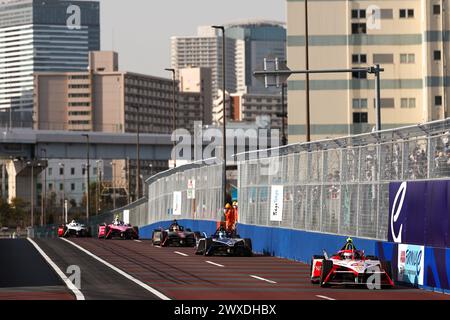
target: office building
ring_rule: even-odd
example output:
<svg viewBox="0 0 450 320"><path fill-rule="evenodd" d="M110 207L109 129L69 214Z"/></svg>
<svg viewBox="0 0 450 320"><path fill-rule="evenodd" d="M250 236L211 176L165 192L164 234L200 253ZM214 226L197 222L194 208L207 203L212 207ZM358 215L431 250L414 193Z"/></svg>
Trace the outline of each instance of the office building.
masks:
<svg viewBox="0 0 450 320"><path fill-rule="evenodd" d="M416 124L448 117L449 74L447 64L450 58L448 35L450 20L450 9L447 1L432 0L346 1L333 1L309 1L309 51L310 69L347 69L372 66L379 63L385 70L381 75L381 99L382 129ZM313 140L372 131L376 124L375 93L375 80L372 74L355 72L351 73L311 75L310 86L311 132ZM301 1L288 1L288 65L291 70L305 70L305 3ZM305 141L306 127L306 96L304 75L293 75L289 82L289 123L290 143Z"/></svg>
<svg viewBox="0 0 450 320"><path fill-rule="evenodd" d="M48 0L44 1L32 0L0 0L0 122L1 126L32 127L33 93L33 73L38 72L72 72L85 71L88 66L88 51L100 49L99 2L93 1L70 1Z"/></svg>

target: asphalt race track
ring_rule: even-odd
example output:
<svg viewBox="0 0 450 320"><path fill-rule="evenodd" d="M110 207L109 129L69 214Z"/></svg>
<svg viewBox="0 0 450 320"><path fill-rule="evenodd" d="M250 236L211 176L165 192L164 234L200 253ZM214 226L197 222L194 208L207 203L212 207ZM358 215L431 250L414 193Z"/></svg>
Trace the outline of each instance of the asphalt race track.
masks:
<svg viewBox="0 0 450 320"><path fill-rule="evenodd" d="M449 300L450 296L416 289L398 287L394 289L372 291L367 289L334 287L324 289L309 282L309 265L278 258L261 256L247 257L213 257L195 256L193 248L167 248L153 247L150 241L101 240L95 239L68 239L73 243L88 251L93 257L66 241L59 239L49 239L35 241L64 273L69 265L78 265L81 270L81 291L87 300L116 299L161 299L161 296L176 300ZM47 288L56 286L63 289L61 282L30 244L25 240L12 240L8 242L0 242L0 255L8 260L7 264L0 264L0 287L26 287ZM70 292L67 288L64 297L71 297ZM111 265L108 266L97 260L99 258ZM115 267L126 273L121 273L111 269ZM0 299L9 297L2 294L0 288ZM8 273L9 277L4 277L4 268ZM29 274L28 269L33 266L33 272Z"/></svg>
<svg viewBox="0 0 450 320"><path fill-rule="evenodd" d="M71 239L71 241L143 282L172 299L193 300L327 300L335 299L340 300L352 299L373 300L419 300L450 299L450 296L416 289L402 288L374 291L366 289L332 288L323 289L310 283L309 276L309 266L304 264L279 258L259 256L249 257L213 257L195 256L193 248L167 248L153 247L150 241L132 241L85 239Z"/></svg>
<svg viewBox="0 0 450 320"><path fill-rule="evenodd" d="M0 240L0 300L61 300L74 299L74 295L70 292L64 283L42 257L29 241L25 239L17 239L15 240Z"/></svg>

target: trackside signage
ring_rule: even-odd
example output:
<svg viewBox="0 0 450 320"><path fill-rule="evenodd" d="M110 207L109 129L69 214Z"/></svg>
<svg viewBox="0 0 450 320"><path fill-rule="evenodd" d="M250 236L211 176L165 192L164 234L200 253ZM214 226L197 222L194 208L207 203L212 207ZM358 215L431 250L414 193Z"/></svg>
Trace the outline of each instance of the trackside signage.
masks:
<svg viewBox="0 0 450 320"><path fill-rule="evenodd" d="M399 244L398 249L398 281L408 283L417 286L423 285L424 281L424 270L425 250L424 246L408 245L403 244Z"/></svg>
<svg viewBox="0 0 450 320"><path fill-rule="evenodd" d="M438 181L420 181L396 183L391 183L389 187L389 210L388 241L396 243L411 244L422 246L442 247L440 248L450 247L450 226L449 222L450 202L450 181L440 180Z"/></svg>
<svg viewBox="0 0 450 320"><path fill-rule="evenodd" d="M182 193L180 192L174 192L173 195L173 215L176 216L181 216L182 212L181 213L182 199Z"/></svg>
<svg viewBox="0 0 450 320"><path fill-rule="evenodd" d="M278 222L282 222L283 202L283 197L284 187L279 185L273 185L271 191L271 200L270 217L270 221Z"/></svg>

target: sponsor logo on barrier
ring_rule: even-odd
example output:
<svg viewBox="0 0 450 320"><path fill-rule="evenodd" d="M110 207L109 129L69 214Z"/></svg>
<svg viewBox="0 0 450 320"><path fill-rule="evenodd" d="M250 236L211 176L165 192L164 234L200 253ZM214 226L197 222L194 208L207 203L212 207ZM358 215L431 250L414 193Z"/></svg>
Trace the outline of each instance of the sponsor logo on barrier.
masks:
<svg viewBox="0 0 450 320"><path fill-rule="evenodd" d="M408 245L400 244L398 248L398 280L404 282L409 283L415 285L423 285L424 273L424 246Z"/></svg>
<svg viewBox="0 0 450 320"><path fill-rule="evenodd" d="M282 222L283 203L283 199L284 187L282 186L272 186L271 199L270 220L271 221L278 222Z"/></svg>
<svg viewBox="0 0 450 320"><path fill-rule="evenodd" d="M174 192L173 195L173 208L172 212L174 216L181 216L182 214L181 210L182 202L182 193L180 192Z"/></svg>
<svg viewBox="0 0 450 320"><path fill-rule="evenodd" d="M391 235L394 243L400 243L402 242L402 238L403 224L400 224L399 230L396 234L395 229L395 225L399 218L402 211L405 198L407 189L407 182L403 182L400 187L395 197L392 207L391 215L390 220Z"/></svg>

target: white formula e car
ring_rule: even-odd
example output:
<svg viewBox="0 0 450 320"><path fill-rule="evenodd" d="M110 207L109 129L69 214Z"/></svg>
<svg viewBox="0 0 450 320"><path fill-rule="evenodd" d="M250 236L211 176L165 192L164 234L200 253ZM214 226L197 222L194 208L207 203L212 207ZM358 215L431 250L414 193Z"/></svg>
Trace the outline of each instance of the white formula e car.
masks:
<svg viewBox="0 0 450 320"><path fill-rule="evenodd" d="M81 237L90 237L91 235L90 229L86 226L73 220L73 221L68 224L61 225L58 229L58 236L61 237L68 237L72 236Z"/></svg>
<svg viewBox="0 0 450 320"><path fill-rule="evenodd" d="M376 256L365 256L364 251L357 251L350 238L347 243L340 251L329 258L326 252L322 255L314 255L311 261L311 283L319 284L323 287L334 285L366 285L372 288L378 288L375 286L379 284L379 288L390 288L394 286L391 263L387 261L380 261Z"/></svg>

